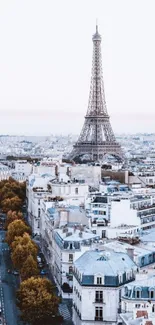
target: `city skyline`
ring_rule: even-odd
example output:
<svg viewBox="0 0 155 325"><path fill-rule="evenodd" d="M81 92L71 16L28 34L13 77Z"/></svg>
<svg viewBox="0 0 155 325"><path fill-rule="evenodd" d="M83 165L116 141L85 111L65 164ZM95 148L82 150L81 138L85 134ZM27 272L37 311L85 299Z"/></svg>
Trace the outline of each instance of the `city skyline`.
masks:
<svg viewBox="0 0 155 325"><path fill-rule="evenodd" d="M0 25L2 32L0 36L1 47L0 58L0 87L1 91L0 100L0 111L1 115L0 126L0 134L48 135L55 133L61 134L80 133L84 116L87 110L91 71L92 51L92 44L91 40L97 17L102 40L103 74L107 106L114 132L123 133L154 132L154 123L155 115L154 111L155 103L154 87L155 81L155 67L154 63L155 49L153 41L154 37L155 24L153 15L155 7L154 2L139 1L128 1L124 4L123 0L113 1L87 1L64 1L33 1L21 2L17 0L0 3Z"/></svg>

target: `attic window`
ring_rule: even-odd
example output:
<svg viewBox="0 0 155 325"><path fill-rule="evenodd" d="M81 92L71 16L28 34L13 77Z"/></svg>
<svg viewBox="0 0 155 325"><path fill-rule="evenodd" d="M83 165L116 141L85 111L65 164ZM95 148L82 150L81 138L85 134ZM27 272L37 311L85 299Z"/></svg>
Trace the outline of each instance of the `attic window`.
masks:
<svg viewBox="0 0 155 325"><path fill-rule="evenodd" d="M142 291L138 290L136 292L136 297L137 299L141 298L141 292Z"/></svg>
<svg viewBox="0 0 155 325"><path fill-rule="evenodd" d="M97 277L97 283L98 285L102 285L102 277Z"/></svg>
<svg viewBox="0 0 155 325"><path fill-rule="evenodd" d="M150 290L150 298L153 299L154 297L154 290Z"/></svg>

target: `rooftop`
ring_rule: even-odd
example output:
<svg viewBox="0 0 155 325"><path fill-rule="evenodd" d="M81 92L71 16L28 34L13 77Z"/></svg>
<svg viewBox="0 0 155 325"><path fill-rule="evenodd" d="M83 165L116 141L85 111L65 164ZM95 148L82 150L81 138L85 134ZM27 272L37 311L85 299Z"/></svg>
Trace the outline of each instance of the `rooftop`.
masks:
<svg viewBox="0 0 155 325"><path fill-rule="evenodd" d="M75 261L75 267L84 275L94 275L99 274L105 276L105 275L112 276L118 276L119 271L120 272L125 272L125 271L136 267L135 263L133 262L127 254L114 252L102 251L95 250L93 251L89 251L85 252L82 256Z"/></svg>
<svg viewBox="0 0 155 325"><path fill-rule="evenodd" d="M99 236L98 236L94 234L86 228L84 230L78 229L77 229L74 227L63 227L60 229L56 229L55 232L59 234L59 235L63 240L64 241L73 241L80 242L86 240L94 239L94 240L98 238L99 240Z"/></svg>
<svg viewBox="0 0 155 325"><path fill-rule="evenodd" d="M141 237L141 241L146 242L155 242L155 228L151 228L153 229L148 229L147 231L143 232L142 236Z"/></svg>
<svg viewBox="0 0 155 325"><path fill-rule="evenodd" d="M141 278L143 279L136 280L129 284L128 286L131 290L134 287L154 287L155 289L155 275L151 276L150 276L146 278Z"/></svg>
<svg viewBox="0 0 155 325"><path fill-rule="evenodd" d="M139 317L135 319L133 318L133 314L132 312L130 313L125 313L120 315L121 318L125 324L132 325L141 325L142 323L143 317Z"/></svg>
<svg viewBox="0 0 155 325"><path fill-rule="evenodd" d="M123 252L125 253L128 248L129 248L133 249L134 247L134 256L142 256L147 255L153 252L152 251L154 251L153 247L151 251L151 248L151 247L146 248L148 247L137 246L131 245L127 243L117 241L114 241L104 244L105 248L108 248L113 250L117 252Z"/></svg>

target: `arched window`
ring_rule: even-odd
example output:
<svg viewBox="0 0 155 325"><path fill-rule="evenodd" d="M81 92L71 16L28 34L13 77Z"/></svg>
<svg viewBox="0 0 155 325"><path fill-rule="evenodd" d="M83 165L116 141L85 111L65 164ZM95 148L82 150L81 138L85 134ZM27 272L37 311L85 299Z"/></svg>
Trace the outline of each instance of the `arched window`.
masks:
<svg viewBox="0 0 155 325"><path fill-rule="evenodd" d="M155 297L155 288L154 287L150 287L149 290L149 297L150 299L154 299Z"/></svg>
<svg viewBox="0 0 155 325"><path fill-rule="evenodd" d="M135 290L135 298L140 299L141 298L141 294L142 288L140 287L136 287Z"/></svg>

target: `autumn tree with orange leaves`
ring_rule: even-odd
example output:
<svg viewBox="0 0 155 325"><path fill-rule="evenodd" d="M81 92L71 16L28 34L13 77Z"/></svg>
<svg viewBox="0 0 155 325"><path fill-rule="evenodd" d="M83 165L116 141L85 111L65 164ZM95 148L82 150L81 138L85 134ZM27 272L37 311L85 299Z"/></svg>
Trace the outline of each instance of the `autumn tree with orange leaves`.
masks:
<svg viewBox="0 0 155 325"><path fill-rule="evenodd" d="M7 241L8 245L11 245L12 243L15 239L15 237L22 236L25 234L23 233L29 233L30 235L31 231L30 227L25 224L22 220L16 220L14 221L13 222L9 224L8 229L6 236L6 243Z"/></svg>
<svg viewBox="0 0 155 325"><path fill-rule="evenodd" d="M59 298L54 294L52 284L48 279L44 278L36 278L32 277L27 280L23 281L20 286L20 288L17 293L17 304L21 312L21 319L25 322L32 325L58 324L58 310Z"/></svg>

